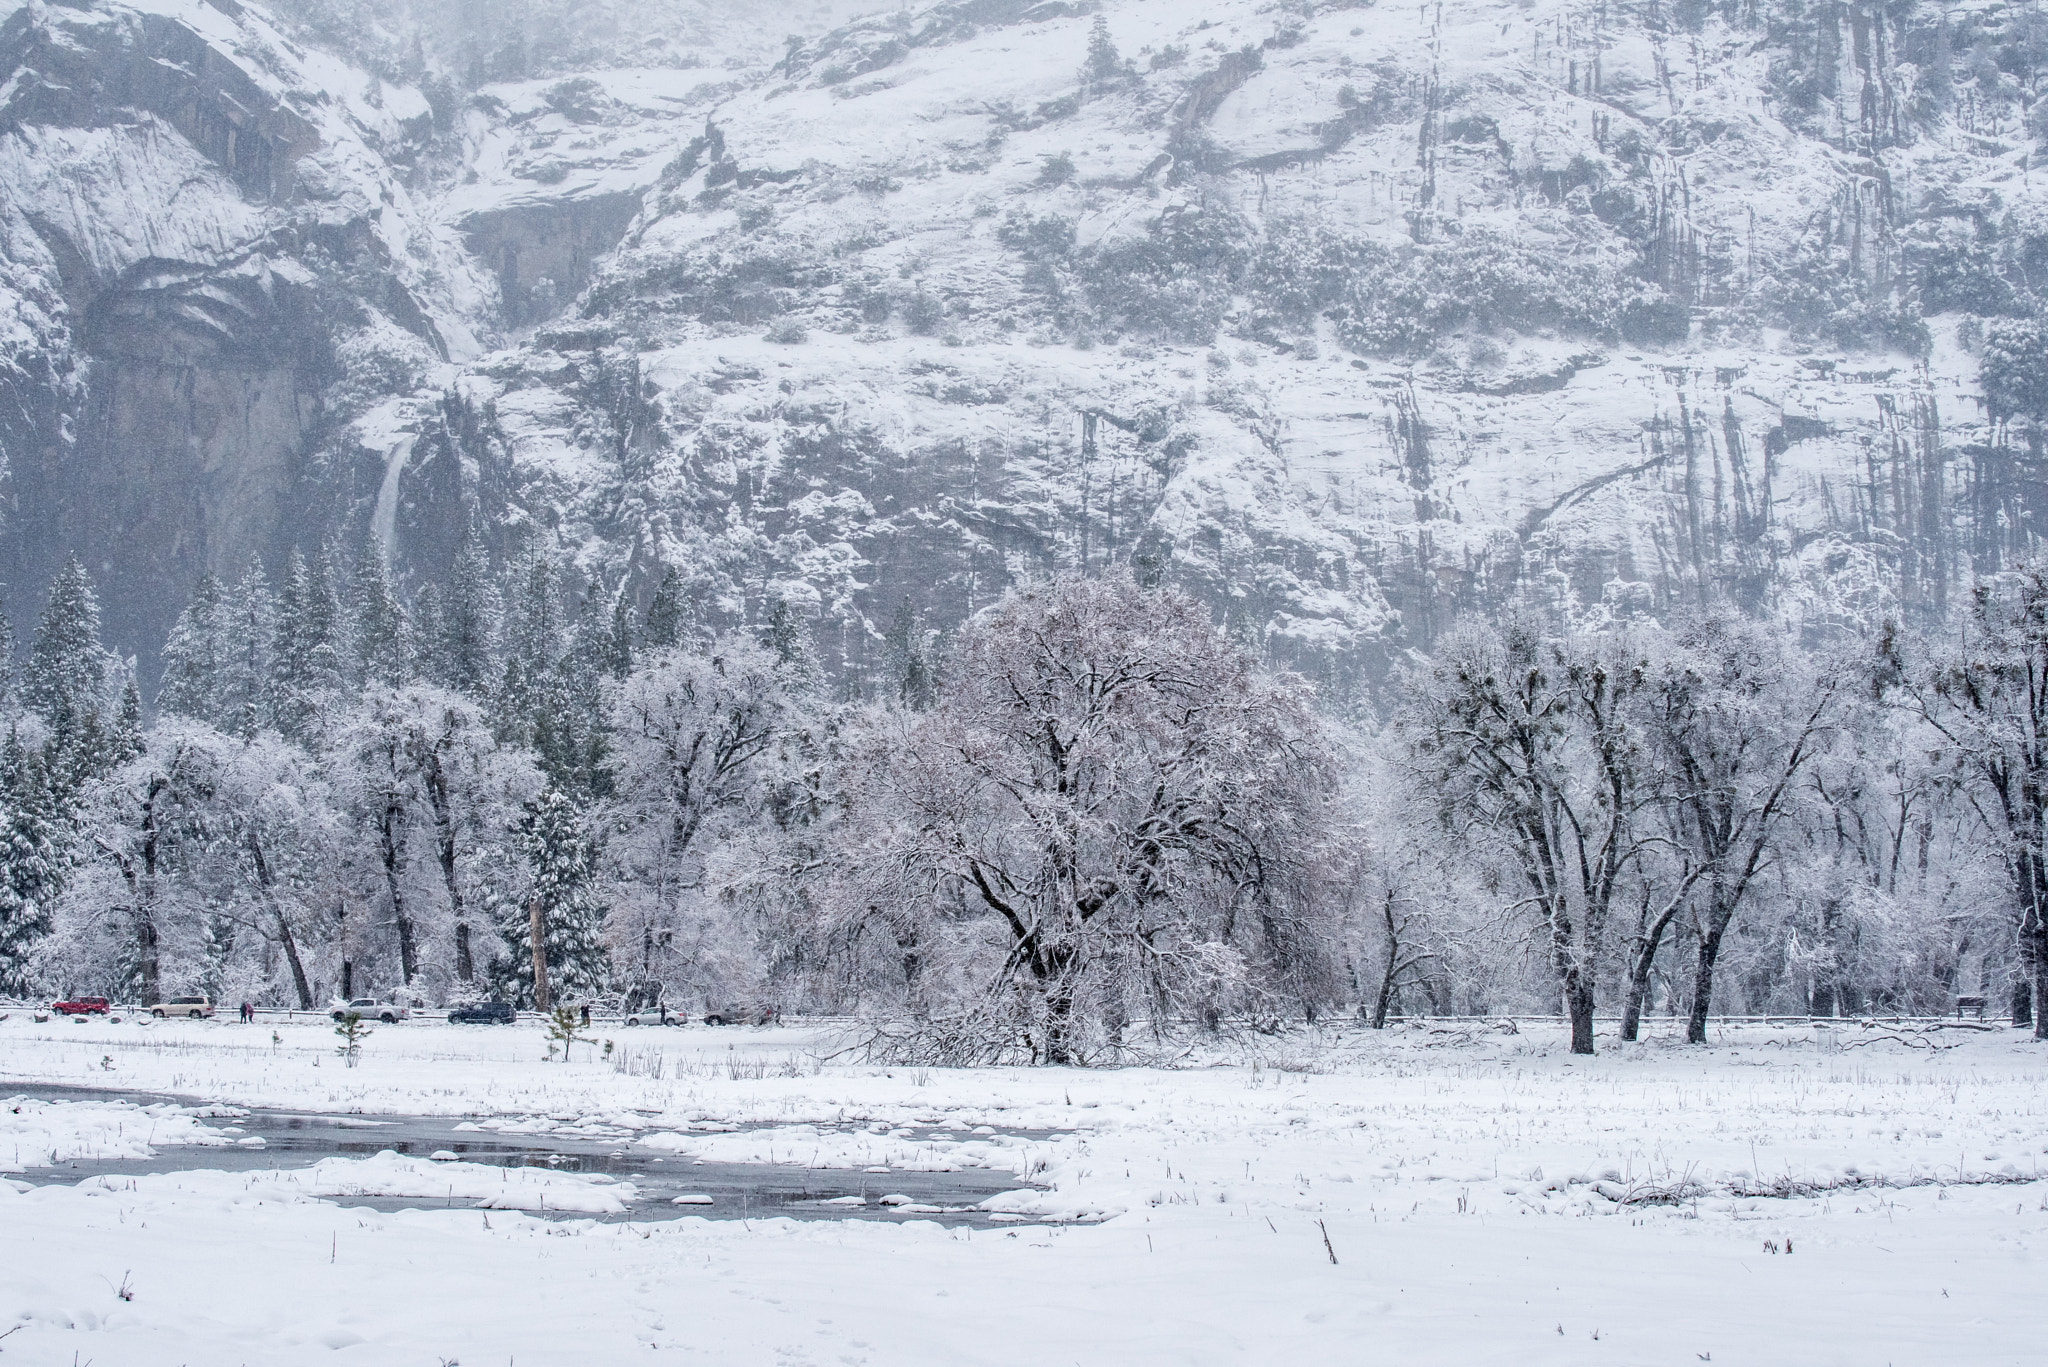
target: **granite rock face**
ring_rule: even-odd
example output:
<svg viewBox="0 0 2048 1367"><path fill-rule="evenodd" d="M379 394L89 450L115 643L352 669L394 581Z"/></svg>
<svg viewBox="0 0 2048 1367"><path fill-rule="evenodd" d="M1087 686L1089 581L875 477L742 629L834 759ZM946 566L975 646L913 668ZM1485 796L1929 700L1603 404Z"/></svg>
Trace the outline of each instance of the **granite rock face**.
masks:
<svg viewBox="0 0 2048 1367"><path fill-rule="evenodd" d="M1415 11L1346 3L945 3L817 28L780 46L670 4L639 30L595 16L556 59L526 34L527 66L454 94L430 51L415 85L379 78L252 5L100 0L19 9L0 33L0 281L12 318L0 340L0 432L10 480L3 553L18 615L66 548L89 547L122 649L151 650L195 576L310 540L382 538L415 584L438 578L465 527L481 527L500 556L537 544L640 596L676 567L710 620L758 621L778 599L810 614L828 667L872 687L907 631L943 631L1023 577L1120 563L1203 594L1227 629L1352 698L1465 612L1528 603L1588 622L1660 614L1724 595L1817 638L1942 609L1971 572L2030 544L2043 497L2037 446L1982 404L1981 338L2048 289L2048 210L2031 176L2033 31L2003 10L1958 18L1929 5L1597 8L1550 0L1473 0Z"/></svg>

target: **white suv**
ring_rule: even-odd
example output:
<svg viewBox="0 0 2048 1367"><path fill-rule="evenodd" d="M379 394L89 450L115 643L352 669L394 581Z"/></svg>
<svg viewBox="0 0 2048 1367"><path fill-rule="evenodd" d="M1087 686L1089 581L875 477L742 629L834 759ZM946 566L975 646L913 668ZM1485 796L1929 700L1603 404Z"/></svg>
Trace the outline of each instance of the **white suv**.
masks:
<svg viewBox="0 0 2048 1367"><path fill-rule="evenodd" d="M216 1011L209 997L202 995L176 997L145 1008L157 1019L174 1018L190 1018L195 1019L212 1018Z"/></svg>
<svg viewBox="0 0 2048 1367"><path fill-rule="evenodd" d="M348 1015L353 1014L365 1020L374 1019L386 1024L393 1024L398 1021L410 1019L411 1012L407 1006L380 1002L374 999L365 998L351 1000L344 1006L336 1006L330 1012L331 1018L338 1022L343 1022Z"/></svg>

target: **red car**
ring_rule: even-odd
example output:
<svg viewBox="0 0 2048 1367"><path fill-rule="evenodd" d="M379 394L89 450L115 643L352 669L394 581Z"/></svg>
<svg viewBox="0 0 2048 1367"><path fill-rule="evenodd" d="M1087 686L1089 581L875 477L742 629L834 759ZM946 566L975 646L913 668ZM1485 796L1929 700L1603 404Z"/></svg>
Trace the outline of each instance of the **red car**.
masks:
<svg viewBox="0 0 2048 1367"><path fill-rule="evenodd" d="M74 1015L108 1014L111 1006L105 997L79 997L74 999L52 1003L52 1011L69 1016Z"/></svg>

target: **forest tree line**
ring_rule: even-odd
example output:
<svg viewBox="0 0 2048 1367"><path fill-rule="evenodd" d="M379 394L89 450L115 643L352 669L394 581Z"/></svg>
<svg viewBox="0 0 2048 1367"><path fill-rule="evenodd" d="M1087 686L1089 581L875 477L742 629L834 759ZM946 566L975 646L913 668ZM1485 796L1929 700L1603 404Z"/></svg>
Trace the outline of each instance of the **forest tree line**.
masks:
<svg viewBox="0 0 2048 1367"><path fill-rule="evenodd" d="M154 697L101 641L94 585L75 559L58 574L25 650L8 638L0 802L0 994L94 993L149 1002L176 991L305 1008L366 993L431 1005L479 999L858 1014L877 1054L933 1062L1083 1062L1156 1055L1192 1030L1264 1029L1351 1012L1376 1027L1398 1014L1562 1013L1585 1052L1603 1014L1630 1040L1658 1013L1704 1041L1711 1013L1944 1014L1964 995L2048 1027L2048 568L2030 563L1984 579L1951 630L1918 640L1887 624L1826 659L1803 651L1783 627L1710 606L1659 624L1584 630L1536 614L1466 624L1397 674L1373 715L1334 716L1302 679L1267 668L1190 597L1113 572L1020 588L942 641L905 612L888 636L889 679L854 697L815 660L803 612L770 600L750 628L715 627L669 573L645 602L536 554L497 568L469 542L445 582L401 593L376 546L201 581L165 643Z"/></svg>

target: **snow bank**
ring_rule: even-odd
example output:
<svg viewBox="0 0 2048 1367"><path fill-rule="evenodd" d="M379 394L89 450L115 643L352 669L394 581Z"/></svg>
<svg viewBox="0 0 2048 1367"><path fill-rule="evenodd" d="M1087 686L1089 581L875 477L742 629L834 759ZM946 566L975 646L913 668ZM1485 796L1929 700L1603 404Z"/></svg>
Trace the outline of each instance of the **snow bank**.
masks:
<svg viewBox="0 0 2048 1367"><path fill-rule="evenodd" d="M121 1101L53 1102L23 1097L0 1100L0 1172L23 1172L81 1160L98 1161L151 1158L159 1147L223 1145L237 1143L237 1131L207 1126L200 1118L233 1119L242 1113L232 1108L191 1108L164 1104L144 1106Z"/></svg>

